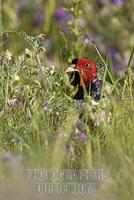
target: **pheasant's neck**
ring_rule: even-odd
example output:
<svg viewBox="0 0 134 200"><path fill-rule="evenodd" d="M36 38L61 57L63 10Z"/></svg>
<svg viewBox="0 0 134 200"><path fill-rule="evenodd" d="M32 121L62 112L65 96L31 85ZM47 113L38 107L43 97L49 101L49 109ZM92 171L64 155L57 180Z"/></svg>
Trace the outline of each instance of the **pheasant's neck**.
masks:
<svg viewBox="0 0 134 200"><path fill-rule="evenodd" d="M88 94L93 97L93 99L98 101L100 98L100 81L96 79L97 80L91 81L91 85L90 83L86 88ZM76 95L75 94L74 99L79 100L83 100L84 98L84 89L79 83L78 88Z"/></svg>

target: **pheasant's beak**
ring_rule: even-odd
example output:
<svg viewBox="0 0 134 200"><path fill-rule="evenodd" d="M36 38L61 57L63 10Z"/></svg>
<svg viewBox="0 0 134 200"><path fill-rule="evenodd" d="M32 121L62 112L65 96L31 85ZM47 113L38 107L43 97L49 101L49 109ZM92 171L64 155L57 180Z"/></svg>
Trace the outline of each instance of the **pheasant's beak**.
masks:
<svg viewBox="0 0 134 200"><path fill-rule="evenodd" d="M65 71L65 73L69 73L78 72L80 71L76 69L70 66L71 67L68 67Z"/></svg>
<svg viewBox="0 0 134 200"><path fill-rule="evenodd" d="M72 84L74 80L75 80L78 75L76 74L79 74L79 70L76 69L75 66L69 66L65 71L65 72L69 77L69 82Z"/></svg>

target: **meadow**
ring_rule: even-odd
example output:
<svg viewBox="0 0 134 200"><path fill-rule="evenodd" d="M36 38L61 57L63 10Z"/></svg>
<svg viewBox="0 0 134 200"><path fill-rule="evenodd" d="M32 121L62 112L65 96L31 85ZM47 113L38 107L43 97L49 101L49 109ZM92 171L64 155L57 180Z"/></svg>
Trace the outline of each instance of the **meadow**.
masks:
<svg viewBox="0 0 134 200"><path fill-rule="evenodd" d="M67 1L40 1L28 1L20 0L16 1L8 0L4 2L1 0L0 19L1 26L0 39L0 182L3 187L0 187L0 195L2 199L23 199L23 191L19 192L13 189L17 185L12 183L21 179L25 169L52 169L56 170L73 169L89 169L94 170L103 169L107 171L109 177L107 181L98 183L96 193L89 197L88 194L85 199L100 200L128 200L133 199L134 191L134 147L133 143L134 139L134 88L133 79L134 37L133 29L134 17L133 12L134 2L102 0L96 1L79 0ZM72 59L81 56L87 56L92 58L97 64L99 78L102 82L101 99L95 104L87 93L83 104L79 106L79 102L73 100L73 96L77 89L70 85L69 78L64 70L70 65ZM25 199L45 199L42 197L34 196L30 197L26 196ZM77 198L84 199L84 196L76 196L71 199ZM82 118L79 117L82 112ZM17 179L13 180L16 175Z"/></svg>

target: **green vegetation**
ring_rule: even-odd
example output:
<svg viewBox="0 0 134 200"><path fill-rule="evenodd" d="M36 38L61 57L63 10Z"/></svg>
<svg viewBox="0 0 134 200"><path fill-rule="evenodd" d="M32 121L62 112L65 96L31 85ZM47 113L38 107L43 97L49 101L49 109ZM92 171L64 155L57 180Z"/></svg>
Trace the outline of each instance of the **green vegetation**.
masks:
<svg viewBox="0 0 134 200"><path fill-rule="evenodd" d="M34 16L27 18L30 7L30 1L20 8L23 16L18 24L13 23L15 15L13 11L18 4L14 1L7 1L7 6L3 1L3 10L1 16L1 22L2 26L0 38L1 51L0 52L0 152L10 152L23 156L23 168L82 169L107 169L110 178L110 182L106 188L113 199L131 200L134 193L134 180L133 176L134 172L134 132L133 69L134 47L132 40L133 36L131 28L127 19L131 18L133 2L129 3L122 3L121 5L111 4L105 5L96 1L82 1L76 0L71 3L66 2L62 5L54 1L41 1L32 6L38 5L39 10L42 4L47 12L45 15L45 21L41 22L40 26L35 28L30 26ZM69 83L69 77L63 72L74 57L81 56L90 56L98 62L98 76L103 80L102 89L102 98L96 106L88 94L84 103L81 107L72 99L75 89ZM4 161L1 155L0 160L0 182L6 179L6 174L3 169ZM61 9L61 6L67 8L56 15L59 21L53 20L55 9ZM107 47L114 49L112 55L107 52ZM95 34L101 37L103 40L96 40ZM63 30L62 24L67 25L65 33ZM65 22L61 22L60 16L65 17ZM97 199L103 199L103 191ZM85 20L83 27L80 23L81 19ZM127 63L122 56L122 55L127 55ZM114 68L116 60L119 69ZM123 37L131 39L127 43ZM119 19L124 19L123 24L120 23ZM88 15L88 8L92 14ZM82 119L78 118L82 112ZM119 73L125 70L124 75ZM116 36L118 35L125 34L125 36ZM77 127L81 125L80 131ZM114 70L119 72L116 75ZM118 16L114 16L115 12ZM19 30L21 29L28 33ZM113 24L111 28L110 23ZM53 43L51 47L48 46Z"/></svg>

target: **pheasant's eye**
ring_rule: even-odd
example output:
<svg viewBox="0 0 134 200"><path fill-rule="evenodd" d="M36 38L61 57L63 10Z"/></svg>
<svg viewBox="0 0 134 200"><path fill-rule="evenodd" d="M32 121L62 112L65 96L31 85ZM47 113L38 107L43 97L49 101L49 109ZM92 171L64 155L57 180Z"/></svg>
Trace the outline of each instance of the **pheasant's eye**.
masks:
<svg viewBox="0 0 134 200"><path fill-rule="evenodd" d="M90 64L85 63L87 64L83 65L87 68L90 68Z"/></svg>

